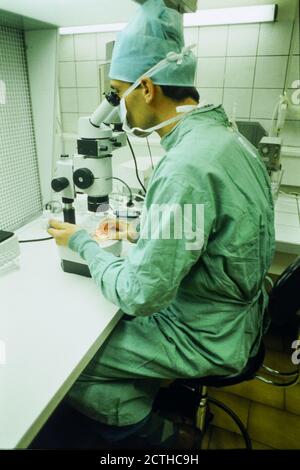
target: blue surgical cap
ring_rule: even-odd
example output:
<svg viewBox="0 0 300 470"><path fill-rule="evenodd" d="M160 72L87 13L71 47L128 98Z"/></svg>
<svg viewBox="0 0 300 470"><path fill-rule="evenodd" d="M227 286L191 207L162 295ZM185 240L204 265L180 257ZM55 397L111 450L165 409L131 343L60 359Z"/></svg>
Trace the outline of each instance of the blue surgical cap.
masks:
<svg viewBox="0 0 300 470"><path fill-rule="evenodd" d="M174 10L166 7L163 0L147 0L144 4L140 6L135 17L117 37L113 53L109 76L112 79L133 83L151 68L167 56L168 52L173 52L180 53L184 47L183 24L183 16ZM162 85L190 87L194 86L196 67L196 59L193 53L190 52L184 56L182 61L176 62L171 62L163 69L155 73L151 78L155 84Z"/></svg>

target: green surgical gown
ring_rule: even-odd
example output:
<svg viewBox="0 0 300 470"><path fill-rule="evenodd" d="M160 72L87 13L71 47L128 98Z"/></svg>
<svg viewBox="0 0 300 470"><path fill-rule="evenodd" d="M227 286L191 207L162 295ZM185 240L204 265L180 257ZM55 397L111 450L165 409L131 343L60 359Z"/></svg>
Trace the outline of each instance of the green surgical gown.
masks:
<svg viewBox="0 0 300 470"><path fill-rule="evenodd" d="M188 114L161 142L166 152L154 171L148 187L140 229L141 236L125 258L118 258L100 248L83 229L71 236L69 247L80 254L88 264L93 278L103 295L126 313L75 383L67 397L76 408L90 417L110 425L122 426L137 423L149 413L162 379L236 374L242 370L250 355L254 355L265 327L264 309L267 297L262 285L273 257L274 249L274 210L268 174L255 148L232 128L222 107L208 106ZM155 226L154 208L165 208L166 214L171 206L174 210L174 217L164 218L171 220L171 236L162 236L166 222L162 219ZM192 222L182 236L175 234L174 219L179 216ZM189 217L185 209L197 205L204 208L204 218ZM186 241L192 241L195 230L201 243L194 243L192 250Z"/></svg>

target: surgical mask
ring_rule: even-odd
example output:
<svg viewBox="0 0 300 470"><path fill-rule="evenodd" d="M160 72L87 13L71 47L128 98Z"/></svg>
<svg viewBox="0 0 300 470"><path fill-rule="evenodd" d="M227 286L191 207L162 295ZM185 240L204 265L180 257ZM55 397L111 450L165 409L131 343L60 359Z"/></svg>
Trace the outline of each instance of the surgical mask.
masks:
<svg viewBox="0 0 300 470"><path fill-rule="evenodd" d="M137 79L135 83L128 88L121 99L119 107L119 112L124 131L128 134L139 137L148 137L152 133L170 124L177 122L184 118L186 114L191 112L200 107L199 105L180 106L175 109L178 114L179 115L147 129L142 129L138 127L131 127L128 122L127 115L127 110L125 98L134 90L139 86L143 77L150 77L167 66L170 62L175 61L180 65L185 55L189 53L191 49L196 46L193 45L183 49L181 53L169 52L167 57L150 69Z"/></svg>
<svg viewBox="0 0 300 470"><path fill-rule="evenodd" d="M158 124L150 128L146 129L142 129L138 127L131 127L128 122L127 117L127 110L126 105L125 98L122 98L120 104L120 112L119 110L121 120L123 124L122 127L125 132L133 136L142 137L147 137L155 131L160 129L168 125L176 122L181 120L186 114L191 112L200 107L200 105L180 106L176 108L176 112L180 114Z"/></svg>

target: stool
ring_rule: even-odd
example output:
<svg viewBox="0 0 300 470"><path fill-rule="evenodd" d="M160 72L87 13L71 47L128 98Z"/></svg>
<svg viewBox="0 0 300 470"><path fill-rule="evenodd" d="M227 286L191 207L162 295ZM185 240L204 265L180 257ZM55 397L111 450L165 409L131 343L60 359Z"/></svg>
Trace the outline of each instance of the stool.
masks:
<svg viewBox="0 0 300 470"><path fill-rule="evenodd" d="M242 372L234 376L211 376L189 379L177 379L171 384L167 390L161 389L155 403L155 407L164 411L185 408L184 412L191 416L197 429L201 432L202 438L212 416L209 412L208 403L212 403L220 408L228 414L236 423L244 439L246 448L252 450L251 440L245 427L239 417L228 407L214 398L207 396L207 387L217 387L215 388L230 386L254 379L258 370L262 366L265 354L265 349L262 341L256 355L250 358Z"/></svg>

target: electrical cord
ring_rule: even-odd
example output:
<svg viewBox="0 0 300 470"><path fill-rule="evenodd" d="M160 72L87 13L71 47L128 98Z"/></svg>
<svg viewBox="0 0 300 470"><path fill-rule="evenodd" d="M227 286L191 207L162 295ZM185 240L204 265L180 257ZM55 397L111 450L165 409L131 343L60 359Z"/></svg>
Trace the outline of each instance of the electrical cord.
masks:
<svg viewBox="0 0 300 470"><path fill-rule="evenodd" d="M39 242L49 240L54 238L52 237L49 237L40 239L24 240L20 240L19 243L24 243Z"/></svg>
<svg viewBox="0 0 300 470"><path fill-rule="evenodd" d="M152 154L150 146L148 139L148 136L146 139L149 152L151 162L152 168L153 169L154 169L153 158L152 159Z"/></svg>
<svg viewBox="0 0 300 470"><path fill-rule="evenodd" d="M147 192L145 187L141 181L140 178L138 171L138 169L135 155L130 141L127 135L127 141L131 151L133 157L135 168L136 176L142 188L145 193Z"/></svg>
<svg viewBox="0 0 300 470"><path fill-rule="evenodd" d="M129 201L127 203L127 207L131 207L133 204L133 194L130 187L129 186L125 181L120 178L116 177L110 177L106 179L112 179L117 180L123 183L127 188L129 192Z"/></svg>

